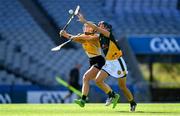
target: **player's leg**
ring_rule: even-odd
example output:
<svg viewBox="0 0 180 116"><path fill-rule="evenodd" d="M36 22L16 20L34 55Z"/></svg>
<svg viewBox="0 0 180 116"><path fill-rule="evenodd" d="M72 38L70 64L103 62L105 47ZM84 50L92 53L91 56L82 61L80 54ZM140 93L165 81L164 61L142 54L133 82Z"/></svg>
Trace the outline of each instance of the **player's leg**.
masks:
<svg viewBox="0 0 180 116"><path fill-rule="evenodd" d="M103 70L99 71L98 73L95 81L98 87L102 89L109 97L106 102L106 106L110 105L113 101L113 107L114 109L118 101L120 96L113 91L110 86L105 83L104 80L110 75L108 73Z"/></svg>
<svg viewBox="0 0 180 116"><path fill-rule="evenodd" d="M89 92L89 82L90 80L94 80L96 76L99 71L100 70L93 66L84 74L83 79L82 91L82 95L87 96Z"/></svg>
<svg viewBox="0 0 180 116"><path fill-rule="evenodd" d="M136 105L137 105L135 101L134 102L134 98L130 90L127 88L126 83L126 77L122 77L124 78L118 78L118 84L120 88L129 102L130 102L130 107L131 107L130 111L135 111Z"/></svg>
<svg viewBox="0 0 180 116"><path fill-rule="evenodd" d="M86 99L89 92L89 81L95 79L96 76L99 71L99 69L93 66L88 70L87 70L83 77L82 93L82 95L81 99L77 100L74 100L74 102L78 104L79 105L81 106L79 107L84 107L85 105Z"/></svg>
<svg viewBox="0 0 180 116"><path fill-rule="evenodd" d="M104 82L105 79L109 76L105 71L101 70L98 72L96 79L95 80L95 81L98 87L100 88L107 94L113 90L111 89L110 86L105 83Z"/></svg>
<svg viewBox="0 0 180 116"><path fill-rule="evenodd" d="M125 96L128 100L129 101L133 100L133 98L132 94L128 88L127 89L126 82L126 77L122 77L124 78L118 78L118 84L120 88L124 94Z"/></svg>

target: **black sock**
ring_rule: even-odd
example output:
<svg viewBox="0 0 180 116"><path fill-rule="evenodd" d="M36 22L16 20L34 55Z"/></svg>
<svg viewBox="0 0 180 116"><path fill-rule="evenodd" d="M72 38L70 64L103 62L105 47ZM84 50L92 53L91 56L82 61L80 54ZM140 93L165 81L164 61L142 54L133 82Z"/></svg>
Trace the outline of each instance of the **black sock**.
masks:
<svg viewBox="0 0 180 116"><path fill-rule="evenodd" d="M81 99L85 101L86 101L87 96L83 95L82 95Z"/></svg>
<svg viewBox="0 0 180 116"><path fill-rule="evenodd" d="M136 105L136 102L134 100L134 99L130 101L131 106L132 105Z"/></svg>
<svg viewBox="0 0 180 116"><path fill-rule="evenodd" d="M113 91L112 91L108 92L108 94L109 98L113 97L114 99L115 95L115 92Z"/></svg>

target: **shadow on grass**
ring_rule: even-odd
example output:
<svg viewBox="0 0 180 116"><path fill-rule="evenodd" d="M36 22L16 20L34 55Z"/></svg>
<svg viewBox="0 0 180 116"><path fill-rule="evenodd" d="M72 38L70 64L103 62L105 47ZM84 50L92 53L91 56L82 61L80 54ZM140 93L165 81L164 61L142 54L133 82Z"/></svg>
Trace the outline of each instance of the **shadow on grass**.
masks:
<svg viewBox="0 0 180 116"><path fill-rule="evenodd" d="M115 112L124 113L180 113L178 112L159 112L157 111L158 112L152 111L153 112L149 111L137 111L133 112L127 111L117 111Z"/></svg>

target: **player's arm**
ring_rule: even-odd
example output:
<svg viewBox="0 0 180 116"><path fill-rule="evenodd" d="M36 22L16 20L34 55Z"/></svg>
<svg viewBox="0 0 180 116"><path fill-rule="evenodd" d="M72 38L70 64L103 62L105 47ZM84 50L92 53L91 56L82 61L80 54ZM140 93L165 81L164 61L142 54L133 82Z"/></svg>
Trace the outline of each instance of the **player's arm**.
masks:
<svg viewBox="0 0 180 116"><path fill-rule="evenodd" d="M70 34L63 30L62 29L59 33L60 36L62 36L67 39L70 39L73 35Z"/></svg>
<svg viewBox="0 0 180 116"><path fill-rule="evenodd" d="M86 20L80 12L77 16L78 16L80 22L85 23L92 27L93 29L107 37L111 36L110 35L110 32L106 30L99 27L91 22Z"/></svg>
<svg viewBox="0 0 180 116"><path fill-rule="evenodd" d="M82 43L88 41L98 41L99 36L96 34L92 36L93 35L83 35L85 34L75 35L75 36L68 33L64 31L61 31L60 34L61 35L68 39L71 39L76 42Z"/></svg>
<svg viewBox="0 0 180 116"><path fill-rule="evenodd" d="M81 43L86 42L84 40L79 37L82 35L77 34L79 35L74 35L70 34L63 30L61 30L59 34L67 39L72 39L73 41Z"/></svg>
<svg viewBox="0 0 180 116"><path fill-rule="evenodd" d="M77 41L75 40L80 40L85 42L86 41L98 41L99 36L97 34L93 35L89 35L81 34L81 35L73 37L73 40Z"/></svg>

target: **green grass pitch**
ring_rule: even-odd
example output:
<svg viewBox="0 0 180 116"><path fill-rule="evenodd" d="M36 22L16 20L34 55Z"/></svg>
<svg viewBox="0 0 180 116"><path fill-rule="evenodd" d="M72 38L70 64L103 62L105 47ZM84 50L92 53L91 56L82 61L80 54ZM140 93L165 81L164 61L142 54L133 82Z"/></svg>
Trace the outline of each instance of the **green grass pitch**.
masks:
<svg viewBox="0 0 180 116"><path fill-rule="evenodd" d="M142 115L140 116L150 116L148 115L157 116L180 116L180 104L167 104L163 103L157 104L148 104L150 103L144 104L140 103L138 104L136 112L129 112L129 104L125 104L121 103L117 105L118 106L114 109L112 109L111 106L104 106L104 104L85 104L87 105L83 108L81 108L75 104L1 104L0 107L0 116L125 116L129 115L136 116Z"/></svg>

